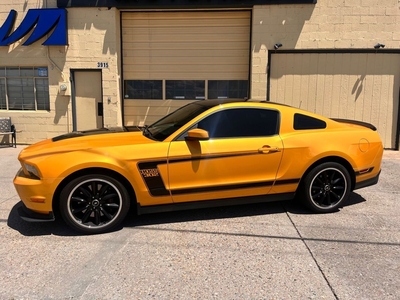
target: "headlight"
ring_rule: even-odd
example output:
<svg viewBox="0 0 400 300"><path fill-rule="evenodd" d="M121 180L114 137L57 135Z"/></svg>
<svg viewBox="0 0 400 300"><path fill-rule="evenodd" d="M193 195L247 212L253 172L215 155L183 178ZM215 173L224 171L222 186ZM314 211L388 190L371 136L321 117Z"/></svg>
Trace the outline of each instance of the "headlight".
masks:
<svg viewBox="0 0 400 300"><path fill-rule="evenodd" d="M40 174L36 167L26 163L24 163L24 167L29 174L30 175L35 178L40 179Z"/></svg>

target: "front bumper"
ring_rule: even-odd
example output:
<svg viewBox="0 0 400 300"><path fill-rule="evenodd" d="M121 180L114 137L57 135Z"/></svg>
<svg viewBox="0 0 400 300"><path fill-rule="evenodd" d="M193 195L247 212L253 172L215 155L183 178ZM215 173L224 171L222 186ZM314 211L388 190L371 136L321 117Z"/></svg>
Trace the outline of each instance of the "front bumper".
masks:
<svg viewBox="0 0 400 300"><path fill-rule="evenodd" d="M18 211L19 216L24 220L30 222L50 222L55 220L55 218L53 212L49 212L48 214L43 214L35 212L29 209L22 202L22 206L18 207L17 211Z"/></svg>
<svg viewBox="0 0 400 300"><path fill-rule="evenodd" d="M13 183L16 190L18 194L24 205L25 209L23 209L24 213L20 213L21 217L26 220L31 219L45 220L54 218L52 215L53 208L52 207L52 197L55 185L53 180L42 180L26 177L21 169L17 174L14 179ZM45 216L44 218L40 216Z"/></svg>

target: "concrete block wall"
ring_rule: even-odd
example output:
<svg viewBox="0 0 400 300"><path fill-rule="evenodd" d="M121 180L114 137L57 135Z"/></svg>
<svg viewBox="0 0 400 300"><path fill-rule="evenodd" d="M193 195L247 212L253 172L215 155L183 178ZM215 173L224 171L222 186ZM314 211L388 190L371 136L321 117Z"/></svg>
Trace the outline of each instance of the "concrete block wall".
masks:
<svg viewBox="0 0 400 300"><path fill-rule="evenodd" d="M0 116L10 116L18 131L17 143L29 144L72 131L72 110L71 97L59 94L59 82L70 81L70 69L98 69L97 62L107 62L109 67L102 69L103 101L104 105L104 125L112 127L122 124L120 96L121 85L120 80L120 68L118 57L120 46L119 12L115 9L87 8L70 8L68 12L68 32L69 46L41 46L45 39L28 46L22 46L24 39L7 47L0 47L0 66L39 66L48 68L50 111L11 111L0 110ZM56 8L56 1L44 1L39 5L34 5L25 1L14 0L12 4L2 5L0 9L0 25L6 19L11 9L18 11L16 27L20 24L29 9L34 8Z"/></svg>
<svg viewBox="0 0 400 300"><path fill-rule="evenodd" d="M121 80L120 76L121 70L120 61L118 57L120 50L120 16L119 11L114 8L110 9L104 8L68 8L69 34L69 46L65 56L65 64L64 69L68 72L72 69L97 69L97 62L108 62L108 68L102 69L102 84L104 111L104 125L107 127L117 126L122 124L121 105Z"/></svg>
<svg viewBox="0 0 400 300"><path fill-rule="evenodd" d="M268 51L275 51L273 47L276 42L283 45L281 49L372 49L375 44L380 43L385 44L387 48L400 48L400 2L396 0L320 0L314 5L269 5L255 6L253 12L252 36L251 95L253 99L266 100Z"/></svg>
<svg viewBox="0 0 400 300"><path fill-rule="evenodd" d="M69 96L60 95L58 89L59 82L70 79L70 69L97 69L97 62L108 62L109 67L102 70L103 99L104 107L104 126L116 126L122 124L121 92L120 25L120 12L114 8L68 8L69 45L65 47L41 46L41 40L29 46L22 46L20 42L4 47L0 47L0 65L11 66L47 66L49 71L50 111L8 111L0 110L0 116L11 116L18 129L22 130L18 137L18 142L31 143L71 131L72 127L72 119L71 100ZM283 43L282 49L371 49L377 42L385 44L387 48L400 48L400 4L398 0L318 0L317 4L281 5L262 5L254 7L252 22L251 68L251 95L253 99L264 100L266 95L268 51L273 51L274 43ZM56 8L56 0L51 0L31 2L23 0L14 0L0 6L0 25L6 18L12 8L19 13L15 25L19 25L30 8Z"/></svg>
<svg viewBox="0 0 400 300"><path fill-rule="evenodd" d="M7 46L0 46L0 66L12 67L15 66L28 66L47 67L48 71L50 100L50 111L11 111L0 110L0 116L10 116L18 131L22 131L17 134L17 142L29 144L44 139L66 132L70 129L67 110L69 99L61 99L57 97L58 89L58 82L62 80L61 73L50 61L49 58L55 51L59 52L61 49L42 46L45 38L29 46L23 46L22 44L26 38ZM14 0L0 5L0 24L2 25L8 16L11 10L17 11L17 16L14 30L19 25L26 15L29 9L48 8L56 8L56 0L41 1L33 3L22 0Z"/></svg>

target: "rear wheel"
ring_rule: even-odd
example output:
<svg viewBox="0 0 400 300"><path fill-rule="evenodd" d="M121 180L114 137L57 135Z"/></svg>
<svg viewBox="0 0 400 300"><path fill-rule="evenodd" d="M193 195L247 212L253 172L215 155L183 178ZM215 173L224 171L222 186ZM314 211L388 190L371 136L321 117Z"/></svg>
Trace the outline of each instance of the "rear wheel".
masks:
<svg viewBox="0 0 400 300"><path fill-rule="evenodd" d="M328 162L317 166L306 175L302 189L302 197L308 207L317 212L324 213L336 211L349 197L351 189L351 179L349 173L345 167L338 163L332 162Z"/></svg>
<svg viewBox="0 0 400 300"><path fill-rule="evenodd" d="M65 222L74 229L82 233L91 234L101 233L109 231L122 222L129 210L130 203L129 199L129 195L124 185L113 178L106 175L96 174L98 175L86 175L74 179L63 188L60 198L60 213Z"/></svg>

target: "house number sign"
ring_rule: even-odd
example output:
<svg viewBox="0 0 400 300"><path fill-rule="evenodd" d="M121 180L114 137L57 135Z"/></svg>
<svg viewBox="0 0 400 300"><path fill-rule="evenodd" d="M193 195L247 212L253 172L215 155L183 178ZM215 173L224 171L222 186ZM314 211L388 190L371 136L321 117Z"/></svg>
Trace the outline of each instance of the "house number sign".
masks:
<svg viewBox="0 0 400 300"><path fill-rule="evenodd" d="M97 62L97 68L109 68L109 63L107 62Z"/></svg>

